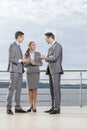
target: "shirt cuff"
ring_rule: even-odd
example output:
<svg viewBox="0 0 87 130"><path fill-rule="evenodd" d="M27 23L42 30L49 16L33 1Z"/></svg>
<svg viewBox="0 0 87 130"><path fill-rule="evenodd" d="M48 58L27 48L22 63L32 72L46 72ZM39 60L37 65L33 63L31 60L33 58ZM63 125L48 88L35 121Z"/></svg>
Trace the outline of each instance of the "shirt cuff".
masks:
<svg viewBox="0 0 87 130"><path fill-rule="evenodd" d="M22 61L22 59L19 59L19 63L23 62Z"/></svg>

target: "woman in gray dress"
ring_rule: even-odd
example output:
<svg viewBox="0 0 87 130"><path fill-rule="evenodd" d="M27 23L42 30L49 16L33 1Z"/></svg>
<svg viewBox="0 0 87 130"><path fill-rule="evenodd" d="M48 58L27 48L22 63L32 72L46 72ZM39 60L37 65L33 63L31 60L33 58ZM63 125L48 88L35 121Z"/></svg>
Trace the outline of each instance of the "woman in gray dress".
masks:
<svg viewBox="0 0 87 130"><path fill-rule="evenodd" d="M40 71L39 66L42 66L42 62L39 58L41 55L39 52L35 51L36 47L36 45L34 41L31 41L28 46L28 48L25 54L25 59L27 59L27 61L28 62L24 63L24 65L26 68L26 72L27 84L28 88L29 92L28 90L29 98L30 108L26 111L31 112L32 109L34 113L35 111L36 113L36 106L37 94L37 90L39 83Z"/></svg>

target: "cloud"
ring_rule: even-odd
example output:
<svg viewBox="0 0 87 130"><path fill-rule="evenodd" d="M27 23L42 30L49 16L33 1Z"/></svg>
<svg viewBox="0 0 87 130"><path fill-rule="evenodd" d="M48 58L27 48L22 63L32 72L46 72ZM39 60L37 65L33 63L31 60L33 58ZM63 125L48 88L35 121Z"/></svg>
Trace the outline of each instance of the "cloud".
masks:
<svg viewBox="0 0 87 130"><path fill-rule="evenodd" d="M9 18L13 20L14 19L25 19L33 21L38 23L49 22L54 20L57 19L57 21L63 20L65 17L68 18L71 16L69 15L73 15L78 16L76 15L80 14L80 17L84 15L87 15L87 3L83 0L84 1L80 0L72 0L74 1L70 0L50 0L50 2L46 0L21 0L23 1L17 0L1 0L0 7L0 16L2 17Z"/></svg>
<svg viewBox="0 0 87 130"><path fill-rule="evenodd" d="M23 46L22 44L23 52L26 50L28 42L31 40L35 40L37 44L37 49L47 55L47 51L48 47L44 39L44 33L48 31L52 31L56 36L57 41L61 43L63 47L64 53L63 64L64 68L81 67L82 69L82 67L86 68L87 66L86 60L84 59L87 59L86 51L87 53L87 28L86 30L87 22L87 0L49 0L51 1L43 0L0 0L0 46L1 44L0 50L6 58L7 60L8 52L8 48L9 44L13 41L15 31L20 30L21 30L26 33L25 34L25 40ZM6 52L2 51L5 47L7 48ZM0 61L2 61L2 57L0 57ZM5 58L3 63L5 63ZM80 61L82 58L82 62Z"/></svg>

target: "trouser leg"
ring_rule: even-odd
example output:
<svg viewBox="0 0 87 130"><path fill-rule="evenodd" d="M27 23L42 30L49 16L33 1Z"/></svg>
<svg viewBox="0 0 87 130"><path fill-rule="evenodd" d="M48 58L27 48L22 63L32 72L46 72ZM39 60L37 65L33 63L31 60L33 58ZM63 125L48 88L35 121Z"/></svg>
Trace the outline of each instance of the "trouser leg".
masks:
<svg viewBox="0 0 87 130"><path fill-rule="evenodd" d="M17 85L15 91L15 109L20 109L20 99L22 87L22 83L23 75L21 74L17 74L17 80L18 78L17 83Z"/></svg>
<svg viewBox="0 0 87 130"><path fill-rule="evenodd" d="M53 86L54 98L54 105L55 109L56 109L60 108L61 96L60 85L60 81L61 75L59 74L56 74L52 75L53 82Z"/></svg>

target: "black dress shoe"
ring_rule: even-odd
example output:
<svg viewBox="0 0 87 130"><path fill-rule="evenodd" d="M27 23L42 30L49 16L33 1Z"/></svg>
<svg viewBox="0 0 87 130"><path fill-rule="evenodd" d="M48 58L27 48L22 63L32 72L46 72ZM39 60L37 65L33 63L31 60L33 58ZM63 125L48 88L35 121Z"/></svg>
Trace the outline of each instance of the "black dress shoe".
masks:
<svg viewBox="0 0 87 130"><path fill-rule="evenodd" d="M13 113L11 109L9 109L8 111L7 109L7 114L12 115L13 115Z"/></svg>
<svg viewBox="0 0 87 130"><path fill-rule="evenodd" d="M53 111L53 108L49 109L51 110L45 111L45 113L49 113Z"/></svg>
<svg viewBox="0 0 87 130"><path fill-rule="evenodd" d="M15 109L15 113L26 113L28 112L24 110L20 108L21 109Z"/></svg>
<svg viewBox="0 0 87 130"><path fill-rule="evenodd" d="M60 110L53 110L53 111L48 114L60 114Z"/></svg>
<svg viewBox="0 0 87 130"><path fill-rule="evenodd" d="M37 112L37 110L35 109L33 109L33 112Z"/></svg>

